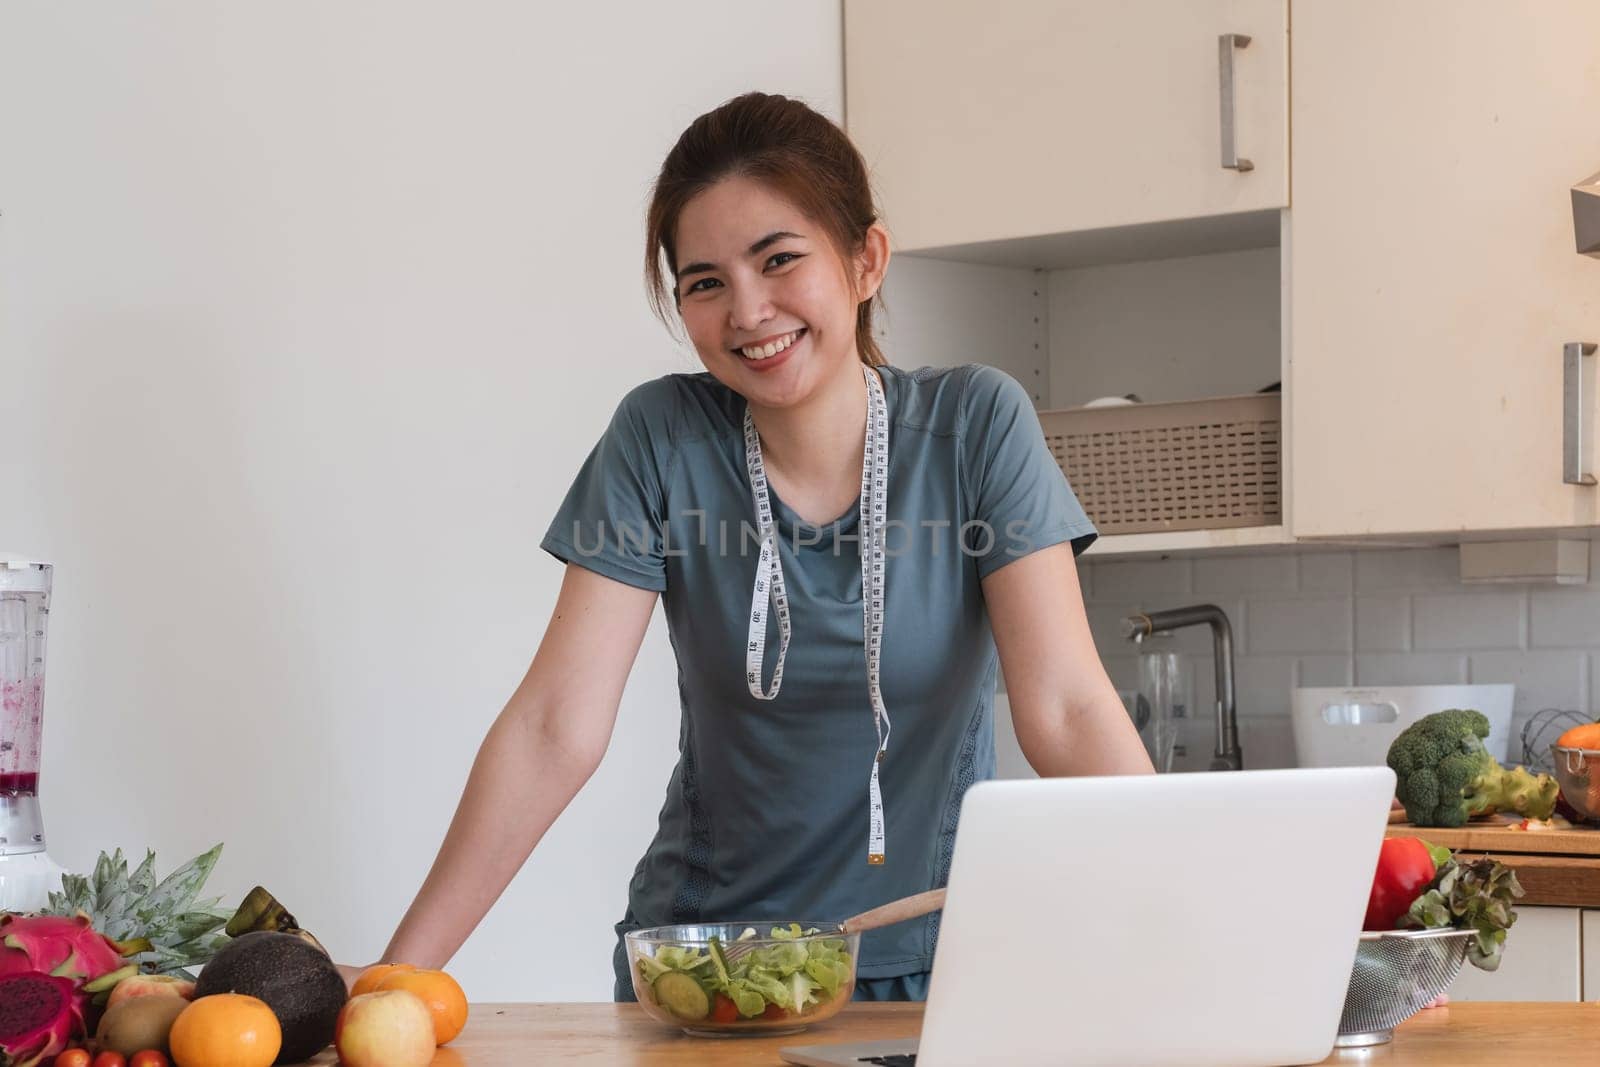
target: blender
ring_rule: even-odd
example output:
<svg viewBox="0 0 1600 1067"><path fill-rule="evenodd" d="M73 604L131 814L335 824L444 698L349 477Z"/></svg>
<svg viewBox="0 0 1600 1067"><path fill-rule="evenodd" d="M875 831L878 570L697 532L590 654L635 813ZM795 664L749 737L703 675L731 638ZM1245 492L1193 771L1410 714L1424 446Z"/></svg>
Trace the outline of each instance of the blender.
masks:
<svg viewBox="0 0 1600 1067"><path fill-rule="evenodd" d="M41 756L45 645L52 575L50 564L20 561L0 553L0 911L34 911L46 905L49 891L59 888L62 871L47 855L38 795Z"/></svg>
<svg viewBox="0 0 1600 1067"><path fill-rule="evenodd" d="M1135 638L1138 649L1138 687L1135 695L1134 720L1157 773L1172 772L1176 758L1186 756L1186 721L1188 717L1190 679L1186 664L1175 649L1169 632Z"/></svg>

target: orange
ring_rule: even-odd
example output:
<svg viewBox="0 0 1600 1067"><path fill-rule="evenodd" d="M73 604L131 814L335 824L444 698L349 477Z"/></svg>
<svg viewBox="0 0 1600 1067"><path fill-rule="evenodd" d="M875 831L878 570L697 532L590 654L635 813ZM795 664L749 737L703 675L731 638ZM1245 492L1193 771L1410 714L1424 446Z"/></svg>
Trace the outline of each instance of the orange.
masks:
<svg viewBox="0 0 1600 1067"><path fill-rule="evenodd" d="M244 994L215 994L197 999L179 1014L171 1029L169 1043L174 1062L180 1067L271 1067L281 1048L281 1028L271 1009L261 1000Z"/></svg>
<svg viewBox="0 0 1600 1067"><path fill-rule="evenodd" d="M400 963L396 964L378 964L364 970L352 987L349 996L353 997L375 991L382 979L392 973L416 971L415 967L409 964Z"/></svg>
<svg viewBox="0 0 1600 1067"><path fill-rule="evenodd" d="M451 976L440 970L413 970L389 973L378 982L377 990L406 990L419 997L429 1009L433 1019L436 1044L443 1045L454 1039L464 1028L468 1013L468 1005L464 992Z"/></svg>
<svg viewBox="0 0 1600 1067"><path fill-rule="evenodd" d="M1562 734L1557 741L1558 746L1592 750L1600 749L1600 722L1573 727Z"/></svg>

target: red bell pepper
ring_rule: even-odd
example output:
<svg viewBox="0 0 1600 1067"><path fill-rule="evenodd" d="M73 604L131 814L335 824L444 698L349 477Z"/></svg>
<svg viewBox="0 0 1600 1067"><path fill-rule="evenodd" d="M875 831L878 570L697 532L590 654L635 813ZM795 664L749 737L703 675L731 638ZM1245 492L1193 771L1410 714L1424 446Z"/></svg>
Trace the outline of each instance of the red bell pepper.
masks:
<svg viewBox="0 0 1600 1067"><path fill-rule="evenodd" d="M1448 857L1448 850L1438 849L1415 837L1389 837L1382 842L1362 930L1373 931L1395 929L1414 901L1426 891L1437 870L1439 854Z"/></svg>

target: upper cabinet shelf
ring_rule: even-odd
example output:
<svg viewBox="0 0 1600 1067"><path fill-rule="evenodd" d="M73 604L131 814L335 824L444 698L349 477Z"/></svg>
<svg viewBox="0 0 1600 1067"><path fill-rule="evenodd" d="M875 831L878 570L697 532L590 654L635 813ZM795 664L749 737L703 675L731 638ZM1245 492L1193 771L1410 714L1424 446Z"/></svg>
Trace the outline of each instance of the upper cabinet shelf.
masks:
<svg viewBox="0 0 1600 1067"><path fill-rule="evenodd" d="M867 158L897 252L909 252L894 295L920 317L902 336L960 338L959 360L1022 366L1041 409L1134 392L1147 402L1201 399L1282 384L1282 524L1247 534L1218 530L1128 535L1096 547L1109 555L1320 541L1450 540L1600 528L1600 488L1565 472L1600 467L1600 391L1593 388L1599 356L1572 356L1600 338L1600 262L1576 254L1570 187L1600 167L1600 2L1542 0L1535 18L1491 0L1020 0L981 5L895 0L845 0L846 126ZM954 280L1019 291L986 313L970 301L944 306L909 289L930 279L946 292L970 292ZM900 361L927 362L926 346L906 344Z"/></svg>
<svg viewBox="0 0 1600 1067"><path fill-rule="evenodd" d="M846 125L870 162L897 251L931 253L977 262L1054 268L1276 245L1276 210L1288 205L1288 20L1286 0L1013 0L998 4L929 5L921 0L872 0L845 4ZM1230 117L1235 153L1250 170L1224 167L1224 135ZM1222 89L1221 71L1231 64L1231 94ZM1248 45L1223 44L1222 35L1249 37Z"/></svg>

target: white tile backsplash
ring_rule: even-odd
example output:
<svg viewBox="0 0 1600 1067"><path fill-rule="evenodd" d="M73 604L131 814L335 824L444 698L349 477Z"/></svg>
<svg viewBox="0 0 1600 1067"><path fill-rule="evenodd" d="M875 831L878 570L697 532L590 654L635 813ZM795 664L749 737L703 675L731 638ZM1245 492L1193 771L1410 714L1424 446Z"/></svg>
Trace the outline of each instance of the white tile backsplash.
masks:
<svg viewBox="0 0 1600 1067"><path fill-rule="evenodd" d="M1354 577L1354 566L1352 554L1345 552L1306 552L1293 557L1298 559L1299 591L1306 593L1349 593L1353 587Z"/></svg>
<svg viewBox="0 0 1600 1067"><path fill-rule="evenodd" d="M1291 653L1346 652L1351 650L1352 634L1352 605L1350 597L1300 596L1291 599L1251 600L1248 606L1248 649L1250 653Z"/></svg>
<svg viewBox="0 0 1600 1067"><path fill-rule="evenodd" d="M1286 716L1289 710L1290 696L1297 683L1297 658L1292 656L1236 656L1235 671L1236 699L1238 714L1256 717ZM1214 688L1207 692L1214 700ZM1201 694L1196 694L1197 704Z"/></svg>
<svg viewBox="0 0 1600 1067"><path fill-rule="evenodd" d="M1219 594L1232 595L1262 592L1294 592L1297 588L1297 569L1295 556L1283 553L1263 556L1237 556L1196 559L1193 564L1193 591L1200 596Z"/></svg>
<svg viewBox="0 0 1600 1067"><path fill-rule="evenodd" d="M1413 598L1413 647L1420 651L1497 649L1525 647L1526 593L1508 591L1419 595Z"/></svg>
<svg viewBox="0 0 1600 1067"><path fill-rule="evenodd" d="M1578 590L1541 590L1531 593L1529 646L1537 648L1567 648L1600 646L1600 592L1589 586Z"/></svg>
<svg viewBox="0 0 1600 1067"><path fill-rule="evenodd" d="M1355 647L1357 652L1382 652L1405 651L1409 649L1411 628L1411 600L1404 596L1360 596L1355 599Z"/></svg>
<svg viewBox="0 0 1600 1067"><path fill-rule="evenodd" d="M1587 713L1600 709L1600 581L1569 589L1513 585L1487 588L1460 584L1455 548L1277 552L1186 560L1083 562L1087 608L1109 673L1120 689L1137 685L1137 662L1132 645L1120 637L1120 618L1133 608L1150 611L1208 602L1222 606L1233 623L1240 731L1249 768L1294 765L1288 710L1294 686L1511 682L1517 685L1515 729L1535 710L1556 707ZM1214 684L1209 630L1199 626L1181 633L1171 644L1189 664L1194 708L1182 770L1204 770L1212 753Z"/></svg>
<svg viewBox="0 0 1600 1067"><path fill-rule="evenodd" d="M1339 655L1300 656L1298 672L1298 687L1347 687L1354 685L1354 664L1349 656Z"/></svg>
<svg viewBox="0 0 1600 1067"><path fill-rule="evenodd" d="M1146 597L1163 598L1174 594L1192 595L1191 565L1189 559L1154 561L1122 561L1090 564L1094 572L1092 581L1096 600L1120 599L1138 601ZM1159 607L1164 605L1157 603L1149 606Z"/></svg>
<svg viewBox="0 0 1600 1067"><path fill-rule="evenodd" d="M1360 686L1397 685L1461 684L1468 682L1468 663L1466 655L1434 653L1358 653L1355 658L1355 684Z"/></svg>
<svg viewBox="0 0 1600 1067"><path fill-rule="evenodd" d="M1473 683L1514 683L1516 687L1514 713L1528 713L1547 707L1588 711L1587 672L1587 653L1580 651L1496 651L1471 654L1469 681Z"/></svg>

